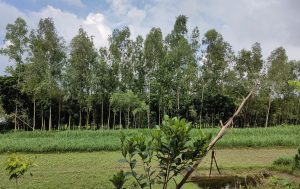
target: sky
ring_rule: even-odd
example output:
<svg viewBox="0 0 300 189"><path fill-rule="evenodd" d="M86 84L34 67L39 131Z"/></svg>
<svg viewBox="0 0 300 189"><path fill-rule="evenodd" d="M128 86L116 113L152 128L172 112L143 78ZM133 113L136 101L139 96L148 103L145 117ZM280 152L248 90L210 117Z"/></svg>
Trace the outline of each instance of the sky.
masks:
<svg viewBox="0 0 300 189"><path fill-rule="evenodd" d="M5 27L9 23L13 23L17 17L22 17L27 22L29 29L36 29L38 22L41 18L52 17L58 32L60 36L64 37L67 43L75 36L78 31L79 27L83 27L89 35L94 36L94 42L97 47L106 46L108 43L107 39L113 29L127 26L131 29L132 38L141 35L145 37L152 27L161 27L164 36L172 30L176 17L182 14L188 16L188 27L190 32L196 26L199 28L201 36L210 29L215 29L222 34L225 40L230 43L234 51L237 52L243 48L250 49L253 43L260 42L263 51L264 59L270 55L271 51L278 47L282 46L286 49L289 60L300 60L300 0L0 0L0 48L5 46L4 39L6 31ZM4 75L6 66L14 64L5 57L0 54L0 75Z"/></svg>

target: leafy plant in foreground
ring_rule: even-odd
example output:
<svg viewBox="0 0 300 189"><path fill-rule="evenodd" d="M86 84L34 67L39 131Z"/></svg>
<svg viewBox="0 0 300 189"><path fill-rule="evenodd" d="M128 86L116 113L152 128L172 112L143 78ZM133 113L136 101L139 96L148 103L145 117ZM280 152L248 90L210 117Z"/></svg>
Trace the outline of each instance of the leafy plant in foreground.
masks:
<svg viewBox="0 0 300 189"><path fill-rule="evenodd" d="M201 158L205 153L211 136L205 136L201 131L196 139L191 137L191 125L184 119L180 119L176 117L172 118L165 116L161 127L159 127L151 133L151 137L147 137L144 135L129 137L127 137L122 133L121 142L122 154L130 168L130 173L134 178L139 188L151 188L157 184L161 184L163 189L168 188L168 183L181 173L183 171L190 168L197 159ZM142 166L142 171L137 171L137 162L140 161ZM153 161L154 157L158 162L158 166L154 165Z"/></svg>
<svg viewBox="0 0 300 189"><path fill-rule="evenodd" d="M10 156L9 156L6 162L6 169L9 175L9 178L10 180L15 179L16 185L18 185L18 179L22 177L29 169L32 165L32 162L22 157L15 154L14 154ZM31 172L30 175L32 176Z"/></svg>

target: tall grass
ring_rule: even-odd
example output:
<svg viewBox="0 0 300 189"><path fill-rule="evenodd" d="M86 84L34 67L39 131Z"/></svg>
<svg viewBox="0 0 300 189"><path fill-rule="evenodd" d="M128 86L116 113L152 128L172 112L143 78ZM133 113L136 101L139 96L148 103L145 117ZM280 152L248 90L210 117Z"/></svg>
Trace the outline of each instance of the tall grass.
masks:
<svg viewBox="0 0 300 189"><path fill-rule="evenodd" d="M0 153L9 152L56 152L87 151L116 151L120 149L120 142L119 138L120 134L120 130L98 130L94 131L90 130L77 130L75 131L55 131L47 132L49 131L19 132L11 132L3 134L0 134ZM217 147L222 148L257 147L273 147L277 146L288 147L295 147L300 145L300 126L277 126L279 127L261 128L253 128L239 129L237 128L229 129L227 134L221 139L217 145ZM151 130L147 129L137 129L125 130L122 131L127 135L135 135L142 133L150 135ZM210 133L214 135L218 132L219 128L206 128L201 130L206 134ZM194 128L193 133L194 136L198 135L199 130Z"/></svg>

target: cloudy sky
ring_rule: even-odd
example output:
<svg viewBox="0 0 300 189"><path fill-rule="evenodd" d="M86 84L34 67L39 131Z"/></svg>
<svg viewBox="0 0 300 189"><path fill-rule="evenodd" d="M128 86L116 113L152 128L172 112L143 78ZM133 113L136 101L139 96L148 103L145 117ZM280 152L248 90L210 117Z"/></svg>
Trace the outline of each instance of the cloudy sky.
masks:
<svg viewBox="0 0 300 189"><path fill-rule="evenodd" d="M253 43L260 42L263 50L263 54L265 58L269 55L272 50L280 46L285 48L290 59L300 59L300 0L181 0L21 0L0 0L0 47L4 46L5 27L8 23L12 23L18 17L24 18L31 29L36 27L40 18L52 17L59 33L68 42L77 32L81 25L89 34L94 36L94 42L97 47L107 45L107 37L114 28L120 28L126 25L130 28L133 37L139 34L145 37L148 31L153 27L160 27L165 35L172 29L176 16L183 14L189 17L188 27L191 31L197 25L202 35L209 29L214 28L221 33L224 37L232 46L235 51L245 48L250 48ZM0 55L0 74L3 75L6 66L11 64L6 57Z"/></svg>

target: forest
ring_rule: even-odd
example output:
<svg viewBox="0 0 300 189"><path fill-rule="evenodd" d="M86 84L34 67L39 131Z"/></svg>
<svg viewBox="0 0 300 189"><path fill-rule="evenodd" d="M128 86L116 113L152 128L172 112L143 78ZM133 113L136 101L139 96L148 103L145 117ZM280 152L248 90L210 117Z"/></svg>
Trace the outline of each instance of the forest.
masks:
<svg viewBox="0 0 300 189"><path fill-rule="evenodd" d="M287 54L283 46L273 50L267 58L263 57L260 43L254 43L250 49L242 49L235 53L231 46L216 29L202 31L196 25L192 31L187 31L188 16L180 15L174 19L174 26L170 33L164 35L160 28L152 28L145 37L139 36L132 38L130 28L125 26L114 30L108 38L108 45L100 48L95 47L93 36L89 36L83 28L79 28L77 34L70 42L66 42L57 31L53 19L49 18L41 19L35 28L29 28L24 19L18 18L6 27L5 47L1 49L0 53L8 57L14 66L7 67L7 76L0 76L0 112L10 123L7 129L24 130L33 130L38 129L45 130L90 129L151 128L161 124L164 115L175 116L187 119L196 127L209 127L218 125L220 120L226 121L234 112L237 106L258 80L261 85L253 97L247 102L239 115L233 127L265 127L284 124L300 125L300 101L299 94L288 82L300 79L300 61L288 59Z"/></svg>

